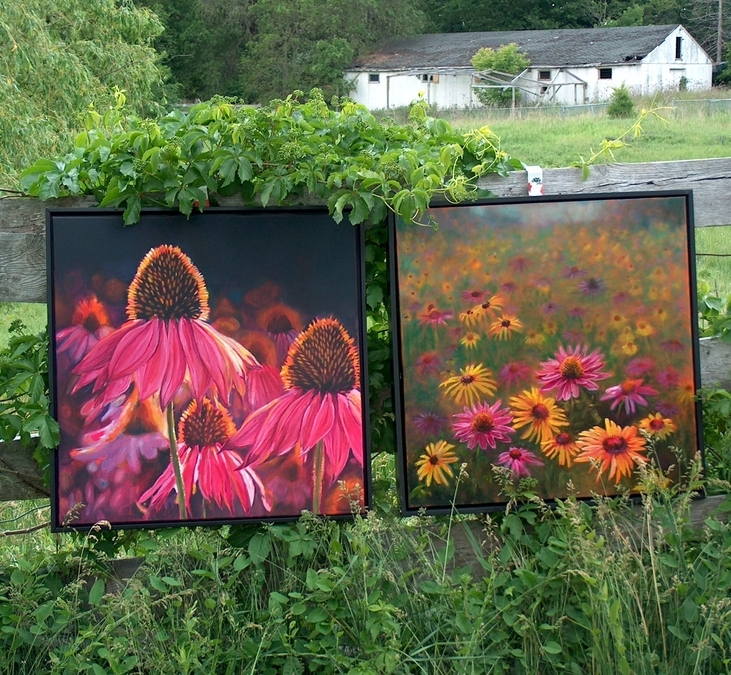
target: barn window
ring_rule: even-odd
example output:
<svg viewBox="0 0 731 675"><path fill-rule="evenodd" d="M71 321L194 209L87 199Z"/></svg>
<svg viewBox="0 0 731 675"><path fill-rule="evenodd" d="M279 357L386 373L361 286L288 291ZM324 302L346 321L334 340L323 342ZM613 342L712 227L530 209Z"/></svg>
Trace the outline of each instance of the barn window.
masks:
<svg viewBox="0 0 731 675"><path fill-rule="evenodd" d="M599 71L599 78L604 80L608 79L612 79L612 68L600 68Z"/></svg>
<svg viewBox="0 0 731 675"><path fill-rule="evenodd" d="M369 73L368 79L369 83L379 83L380 81L380 74L378 73Z"/></svg>
<svg viewBox="0 0 731 675"><path fill-rule="evenodd" d="M541 80L550 80L551 78L551 71L549 70L540 70L539 73L538 79Z"/></svg>
<svg viewBox="0 0 731 675"><path fill-rule="evenodd" d="M423 82L438 83L439 79L439 75L437 74L422 74L421 78Z"/></svg>
<svg viewBox="0 0 731 675"><path fill-rule="evenodd" d="M676 37L675 48L675 58L677 59L681 59L682 57L682 37Z"/></svg>

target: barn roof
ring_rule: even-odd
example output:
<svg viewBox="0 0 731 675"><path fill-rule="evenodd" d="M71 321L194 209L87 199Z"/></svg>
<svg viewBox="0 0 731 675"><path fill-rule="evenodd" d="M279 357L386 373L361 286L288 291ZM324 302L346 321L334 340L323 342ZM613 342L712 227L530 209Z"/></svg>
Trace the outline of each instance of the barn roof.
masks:
<svg viewBox="0 0 731 675"><path fill-rule="evenodd" d="M426 34L385 44L379 50L358 58L348 70L374 71L379 70L398 70L416 68L471 68L471 57L482 47L496 48L509 43L516 43L528 54L532 66L570 66L625 63L639 61L664 41L678 25L674 25L512 31L473 32Z"/></svg>

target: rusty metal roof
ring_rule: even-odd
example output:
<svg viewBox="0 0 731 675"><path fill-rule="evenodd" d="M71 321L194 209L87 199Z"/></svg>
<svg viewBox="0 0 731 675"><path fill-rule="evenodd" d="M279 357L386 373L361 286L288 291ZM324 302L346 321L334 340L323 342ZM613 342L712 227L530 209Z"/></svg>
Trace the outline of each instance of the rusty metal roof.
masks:
<svg viewBox="0 0 731 675"><path fill-rule="evenodd" d="M482 47L496 48L509 43L516 43L528 54L532 67L549 66L570 66L630 63L640 61L661 43L678 25L674 25L520 31L469 32L455 33L427 34L385 44L379 50L357 59L348 70L353 71L402 70L418 68L471 68L470 58Z"/></svg>

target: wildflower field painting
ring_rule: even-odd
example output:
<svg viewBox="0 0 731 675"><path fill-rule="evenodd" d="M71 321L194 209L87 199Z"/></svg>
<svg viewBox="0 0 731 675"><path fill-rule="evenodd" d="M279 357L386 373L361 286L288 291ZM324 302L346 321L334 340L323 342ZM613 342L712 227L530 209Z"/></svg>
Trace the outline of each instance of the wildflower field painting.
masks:
<svg viewBox="0 0 731 675"><path fill-rule="evenodd" d="M506 503L503 486L531 476L537 494L546 499L640 492L649 474L671 482L699 451L699 406L693 397L699 384L690 195L684 192L577 198L539 198L431 208L434 227L419 227L397 219L392 232L395 357L401 388L397 409L404 513L446 511L453 506L465 510L481 510Z"/></svg>
<svg viewBox="0 0 731 675"><path fill-rule="evenodd" d="M61 429L61 444L53 456L53 526L55 531L107 521L113 528L296 519L303 510L334 516L361 511L368 504L368 480L364 332L364 294L361 228L337 223L323 210L231 211L212 209L188 219L171 211L145 211L136 226L124 228L121 212L58 209L47 213L52 405Z"/></svg>

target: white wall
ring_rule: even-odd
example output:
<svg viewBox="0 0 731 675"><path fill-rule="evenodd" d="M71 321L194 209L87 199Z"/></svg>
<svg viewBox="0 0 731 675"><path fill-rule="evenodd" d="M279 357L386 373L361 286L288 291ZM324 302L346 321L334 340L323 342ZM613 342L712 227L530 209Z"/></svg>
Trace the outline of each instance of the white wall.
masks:
<svg viewBox="0 0 731 675"><path fill-rule="evenodd" d="M379 83L369 82L369 73L359 73L351 72L344 75L347 81L355 81L356 87L350 95L356 102L361 103L371 110L377 110L408 106L421 95L429 104L434 104L439 108L466 108L480 105L472 90L473 79L470 71L463 74L445 74L436 72L430 74L438 76L438 82L424 82L421 75L393 72L379 72Z"/></svg>

